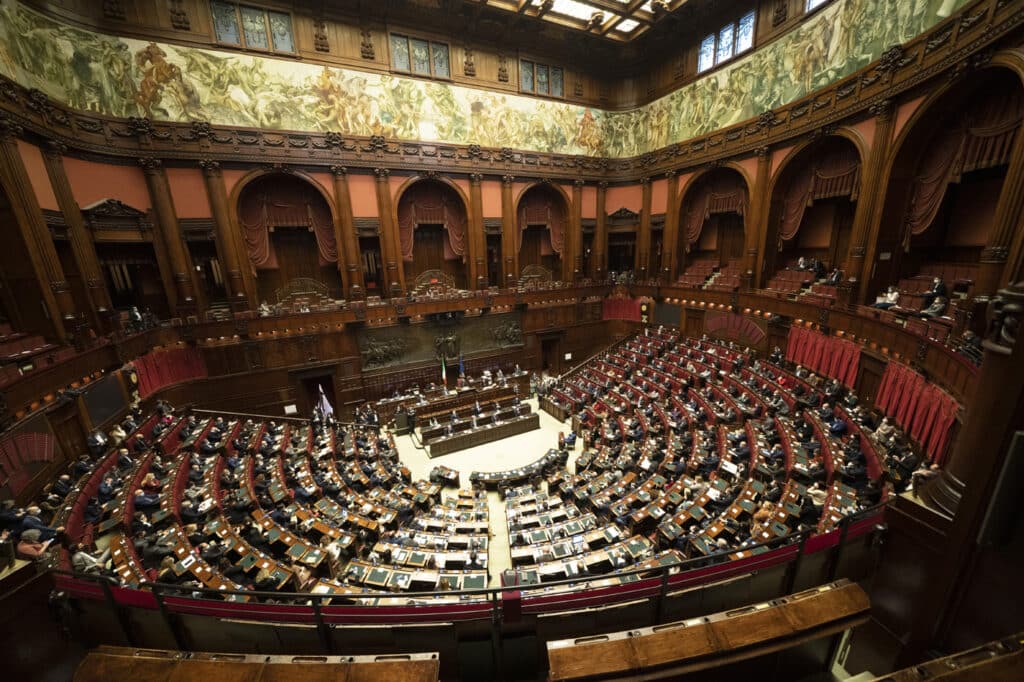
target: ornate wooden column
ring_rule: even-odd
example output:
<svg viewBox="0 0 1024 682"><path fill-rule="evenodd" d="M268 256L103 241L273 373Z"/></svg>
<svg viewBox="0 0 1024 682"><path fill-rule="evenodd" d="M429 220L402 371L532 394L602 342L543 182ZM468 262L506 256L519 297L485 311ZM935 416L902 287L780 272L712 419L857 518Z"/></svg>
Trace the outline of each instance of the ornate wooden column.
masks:
<svg viewBox="0 0 1024 682"><path fill-rule="evenodd" d="M664 230L662 244L662 256L659 277L666 284L670 284L676 281L676 256L678 240L680 209L678 193L678 178L675 170L666 171L667 187Z"/></svg>
<svg viewBox="0 0 1024 682"><path fill-rule="evenodd" d="M984 355L974 395L968 402L966 416L951 455L939 477L922 488L920 496L930 505L942 510L953 519L936 552L949 560L930 563L920 581L928 587L912 611L914 619L904 647L906 665L933 645L936 632L942 633L950 618L956 616L962 590L974 580L980 531L992 502L996 481L1004 472L1007 457L1024 418L1024 344L1019 340L1021 322L1024 318L1024 281L1018 281L997 293L987 326L989 333L983 343ZM1008 508L1001 513L1015 514L1016 510Z"/></svg>
<svg viewBox="0 0 1024 682"><path fill-rule="evenodd" d="M1020 266L1024 231L1021 227L1024 216L1024 130L1018 130L1005 177L996 207L993 223L987 243L981 254L978 276L975 286L975 299L985 301L994 294L997 287L1020 281Z"/></svg>
<svg viewBox="0 0 1024 682"><path fill-rule="evenodd" d="M390 170L386 168L375 168L374 172L376 179L376 192L378 208L381 242L385 271L385 284L388 297L401 296L405 291L404 267L394 214L389 180Z"/></svg>
<svg viewBox="0 0 1024 682"><path fill-rule="evenodd" d="M864 302L871 274L872 259L867 259L868 245L876 243L881 222L885 194L882 182L885 175L885 162L889 155L894 124L894 103L890 100L884 100L873 105L869 110L875 116L876 124L871 149L863 165L862 180L852 227L849 246L843 266L846 278L855 280L852 304Z"/></svg>
<svg viewBox="0 0 1024 682"><path fill-rule="evenodd" d="M583 276L582 270L582 192L585 181L581 179L575 179L573 183L572 202L569 225L564 248L565 254L563 258L563 281L574 282Z"/></svg>
<svg viewBox="0 0 1024 682"><path fill-rule="evenodd" d="M469 264L467 282L467 289L480 289L487 287L486 240L483 217L483 205L481 183L484 175L472 172L469 176L470 184L470 199L467 242L468 246L467 260Z"/></svg>
<svg viewBox="0 0 1024 682"><path fill-rule="evenodd" d="M242 241L240 230L231 223L227 193L219 161L206 159L199 161L211 209L215 230L218 257L227 276L225 280L230 305L233 311L254 310L258 306L255 282L251 275L251 268Z"/></svg>
<svg viewBox="0 0 1024 682"><path fill-rule="evenodd" d="M642 202L637 241L637 247L634 268L637 281L645 281L649 276L651 233L651 214L652 192L651 179L643 176L640 180L642 187Z"/></svg>
<svg viewBox="0 0 1024 682"><path fill-rule="evenodd" d="M365 298L365 286L361 260L361 253L355 228L346 167L334 164L330 169L333 176L336 218L334 228L338 254L338 268L342 277L345 297L358 300Z"/></svg>
<svg viewBox="0 0 1024 682"><path fill-rule="evenodd" d="M591 276L596 280L603 280L607 272L607 229L606 196L608 184L605 180L597 183L597 198L595 232L593 242L593 254L591 260Z"/></svg>
<svg viewBox="0 0 1024 682"><path fill-rule="evenodd" d="M85 225L80 208L75 200L63 163L63 155L66 151L66 145L51 141L43 149L45 167L59 207L64 218L68 236L76 266L85 287L85 295L89 308L87 312L91 325L102 332L107 331L113 311L112 304L92 237Z"/></svg>
<svg viewBox="0 0 1024 682"><path fill-rule="evenodd" d="M43 298L42 303L58 340L67 341L75 326L76 314L73 299L51 236L43 218L42 212L17 145L17 138L22 134L22 128L0 113L0 180L15 219L15 225L5 227L19 231ZM36 305L34 301L27 305Z"/></svg>
<svg viewBox="0 0 1024 682"><path fill-rule="evenodd" d="M502 204L502 257L503 261L502 286L507 287L514 286L519 276L517 233L518 229L513 194L512 195L514 176L505 174L502 178L501 196Z"/></svg>
<svg viewBox="0 0 1024 682"><path fill-rule="evenodd" d="M767 228L768 210L768 189L770 181L772 154L770 148L766 146L756 149L757 162L756 173L749 200L748 209L744 218L744 248L743 271L741 275L741 289L748 290L761 285L761 265L759 248Z"/></svg>
<svg viewBox="0 0 1024 682"><path fill-rule="evenodd" d="M152 206L159 238L164 246L170 276L175 288L176 298L174 302L175 314L181 317L200 313L196 287L190 258L181 233L166 174L159 159L148 157L143 157L137 160L143 171Z"/></svg>

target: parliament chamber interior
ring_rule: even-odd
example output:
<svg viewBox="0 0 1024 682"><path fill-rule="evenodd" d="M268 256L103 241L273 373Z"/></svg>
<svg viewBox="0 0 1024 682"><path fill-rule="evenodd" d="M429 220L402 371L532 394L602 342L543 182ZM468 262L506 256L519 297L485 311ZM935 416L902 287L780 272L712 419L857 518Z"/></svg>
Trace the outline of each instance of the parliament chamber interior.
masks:
<svg viewBox="0 0 1024 682"><path fill-rule="evenodd" d="M1024 523L1024 347L1016 345L1024 307L1024 7L1022 0L157 0L2 0L0 7L0 580L6 680L781 680L801 682L1024 679Z"/></svg>

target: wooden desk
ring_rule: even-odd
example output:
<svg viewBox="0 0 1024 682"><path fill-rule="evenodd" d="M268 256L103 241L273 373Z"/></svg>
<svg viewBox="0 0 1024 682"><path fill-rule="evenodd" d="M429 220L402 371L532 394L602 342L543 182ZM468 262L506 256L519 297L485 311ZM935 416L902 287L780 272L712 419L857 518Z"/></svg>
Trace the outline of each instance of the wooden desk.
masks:
<svg viewBox="0 0 1024 682"><path fill-rule="evenodd" d="M600 678L633 678L659 671L661 676L673 677L765 654L797 639L801 641L836 635L867 620L870 604L867 596L857 584L843 580L777 600L685 621L599 636L548 642L549 679L555 681Z"/></svg>
<svg viewBox="0 0 1024 682"><path fill-rule="evenodd" d="M482 425L477 428L436 439L427 443L430 458L492 442L514 435L534 430L539 429L539 417L535 412L493 425Z"/></svg>

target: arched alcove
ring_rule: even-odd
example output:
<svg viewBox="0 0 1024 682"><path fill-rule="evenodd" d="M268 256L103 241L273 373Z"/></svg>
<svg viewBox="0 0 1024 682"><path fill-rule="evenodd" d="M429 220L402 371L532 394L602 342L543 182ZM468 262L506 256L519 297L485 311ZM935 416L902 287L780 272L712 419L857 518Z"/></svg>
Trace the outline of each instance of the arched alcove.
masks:
<svg viewBox="0 0 1024 682"><path fill-rule="evenodd" d="M342 297L342 282L337 268L338 252L335 239L331 206L321 189L302 177L292 174L272 173L259 176L246 184L238 194L237 215L246 257L256 273L259 299L274 304L298 297L297 304L315 305L326 299L337 299Z"/></svg>
<svg viewBox="0 0 1024 682"><path fill-rule="evenodd" d="M552 186L545 184L537 184L526 189L520 197L517 207L517 232L520 274L527 272L539 272L537 268L549 271L553 280L561 279L562 267L562 256L565 245L569 219L568 203L565 196Z"/></svg>
<svg viewBox="0 0 1024 682"><path fill-rule="evenodd" d="M468 255L468 213L463 199L451 185L437 180L426 179L415 181L401 192L397 205L397 216L401 254L408 288L412 291L427 286L439 279L444 283L460 289L466 289L466 263Z"/></svg>
<svg viewBox="0 0 1024 682"><path fill-rule="evenodd" d="M832 135L808 144L788 158L776 177L772 190L762 266L762 281L767 281L766 288L791 291L818 278L812 271L798 277L793 275L801 258L820 263L818 274L840 267L849 245L860 186L862 161L860 151L852 141L839 135Z"/></svg>
<svg viewBox="0 0 1024 682"><path fill-rule="evenodd" d="M920 110L899 139L892 161L875 252L874 273L868 288L869 299L893 282L909 294L937 275L944 278L948 292L967 296L973 293L986 246L990 237L1011 154L1024 114L1024 89L1018 76L1008 69L994 68L981 71L946 90ZM911 295L906 297L907 304L917 303Z"/></svg>
<svg viewBox="0 0 1024 682"><path fill-rule="evenodd" d="M734 168L723 167L710 170L695 178L685 189L681 198L679 235L677 246L676 262L680 264L680 281L693 287L706 283L713 288L731 289L739 286L743 255L745 224L749 203L749 189L743 175Z"/></svg>

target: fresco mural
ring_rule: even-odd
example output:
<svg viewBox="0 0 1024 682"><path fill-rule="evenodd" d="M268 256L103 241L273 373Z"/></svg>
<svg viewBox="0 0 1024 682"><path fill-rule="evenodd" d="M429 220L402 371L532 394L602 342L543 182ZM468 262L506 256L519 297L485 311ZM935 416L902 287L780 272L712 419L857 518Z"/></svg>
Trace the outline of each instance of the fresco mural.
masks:
<svg viewBox="0 0 1024 682"><path fill-rule="evenodd" d="M870 63L889 47L911 39L966 4L969 0L837 0L799 27L769 45L650 104L631 111L615 112L450 84L235 53L113 37L60 24L13 1L0 6L0 74L80 110L120 117L146 116L159 121L207 120L215 124L299 131L338 131L344 134L513 148L518 150L613 157L634 156L725 127L790 102Z"/></svg>

